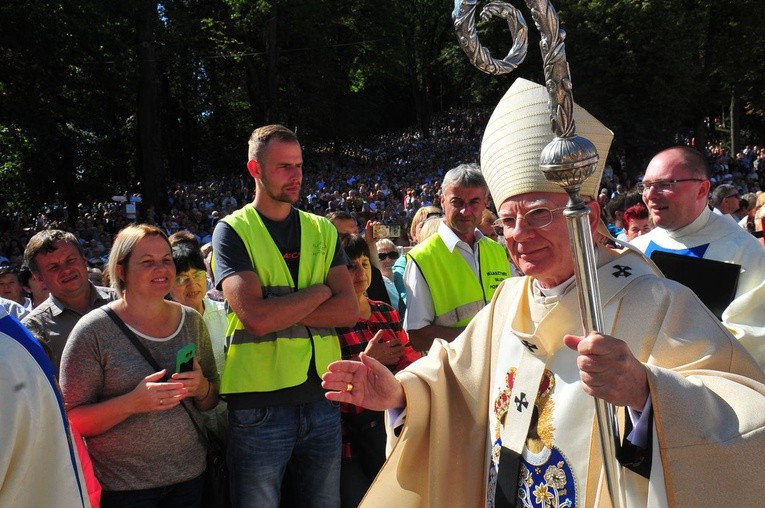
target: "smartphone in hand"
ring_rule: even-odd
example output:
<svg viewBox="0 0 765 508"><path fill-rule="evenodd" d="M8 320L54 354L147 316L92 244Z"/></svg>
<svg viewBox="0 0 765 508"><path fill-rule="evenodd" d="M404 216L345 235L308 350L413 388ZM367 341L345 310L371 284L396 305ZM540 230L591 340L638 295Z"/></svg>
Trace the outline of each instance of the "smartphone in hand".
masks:
<svg viewBox="0 0 765 508"><path fill-rule="evenodd" d="M196 351L196 345L192 343L186 345L178 351L176 359L176 373L187 372L193 370L193 362Z"/></svg>

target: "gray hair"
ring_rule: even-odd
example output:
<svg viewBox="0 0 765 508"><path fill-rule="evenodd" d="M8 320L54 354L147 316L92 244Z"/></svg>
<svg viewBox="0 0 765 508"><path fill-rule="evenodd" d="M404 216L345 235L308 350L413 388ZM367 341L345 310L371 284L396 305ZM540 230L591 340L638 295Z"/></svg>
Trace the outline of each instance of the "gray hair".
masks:
<svg viewBox="0 0 765 508"><path fill-rule="evenodd" d="M448 171L444 177L441 188L442 192L446 192L449 187L454 186L473 188L479 187L485 189L488 194L488 186L485 180L478 164L472 163L468 164L462 164Z"/></svg>
<svg viewBox="0 0 765 508"><path fill-rule="evenodd" d="M747 207L747 211L751 211L756 205L757 195L753 192L749 192L745 194L744 194L742 198L742 199L746 201Z"/></svg>
<svg viewBox="0 0 765 508"><path fill-rule="evenodd" d="M710 200L710 204L715 208L719 207L723 200L724 199L739 193L738 190L733 185L727 184L722 184L717 186L712 193Z"/></svg>

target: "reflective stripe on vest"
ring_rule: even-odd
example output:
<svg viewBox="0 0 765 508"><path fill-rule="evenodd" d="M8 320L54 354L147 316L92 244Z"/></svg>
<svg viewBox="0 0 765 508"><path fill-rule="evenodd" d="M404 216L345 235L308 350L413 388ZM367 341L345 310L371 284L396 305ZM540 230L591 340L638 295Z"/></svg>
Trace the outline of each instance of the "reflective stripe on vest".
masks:
<svg viewBox="0 0 765 508"><path fill-rule="evenodd" d="M341 358L340 344L333 328L312 328L295 324L285 329L258 336L251 334L228 306L227 351L226 365L221 380L221 393L266 392L296 386L306 381L312 354L316 371L320 377L331 362ZM242 239L262 286L264 297L285 295L294 292L294 280L279 250L253 206L248 205L223 219ZM326 282L337 242L337 231L329 221L321 217L299 211L300 225L300 254L297 288L303 288Z"/></svg>
<svg viewBox="0 0 765 508"><path fill-rule="evenodd" d="M416 263L429 287L435 312L434 324L445 326L460 327L466 326L470 321L491 299L498 285L510 275L510 268L504 248L499 244L488 239L482 239L476 243L479 251L479 264L480 282L476 277L474 272L456 248L450 252L440 235L434 234L421 244L412 249L408 256Z"/></svg>
<svg viewBox="0 0 765 508"><path fill-rule="evenodd" d="M484 300L479 300L458 307L435 317L433 324L441 326L448 326L459 327L466 326L470 321L485 305Z"/></svg>

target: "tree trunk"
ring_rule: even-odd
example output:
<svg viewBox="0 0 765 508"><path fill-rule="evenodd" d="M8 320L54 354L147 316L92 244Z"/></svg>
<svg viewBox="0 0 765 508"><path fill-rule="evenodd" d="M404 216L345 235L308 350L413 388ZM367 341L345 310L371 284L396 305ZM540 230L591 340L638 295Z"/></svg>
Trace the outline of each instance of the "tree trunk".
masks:
<svg viewBox="0 0 765 508"><path fill-rule="evenodd" d="M420 133L423 139L430 139L430 110L428 88L428 82L427 67L424 63L418 62L418 54L415 46L418 42L412 33L406 49L409 53L407 60L409 71L410 88L415 107L417 126Z"/></svg>
<svg viewBox="0 0 765 508"><path fill-rule="evenodd" d="M137 15L137 53L139 61L139 80L137 121L138 131L138 167L136 172L140 179L143 199L142 208L145 209L153 205L158 214L165 211L167 205L162 150L162 131L161 126L159 65L152 28L157 15L157 3L152 0L140 0Z"/></svg>
<svg viewBox="0 0 765 508"><path fill-rule="evenodd" d="M428 92L426 87L420 85L417 74L416 67L413 65L410 69L410 76L412 96L415 103L417 125L420 133L423 139L430 139L430 117Z"/></svg>
<svg viewBox="0 0 765 508"><path fill-rule="evenodd" d="M694 135L695 148L703 153L707 145L708 130L707 128L706 117L700 117L696 119L694 130L695 136Z"/></svg>
<svg viewBox="0 0 765 508"><path fill-rule="evenodd" d="M56 154L57 170L59 177L59 186L57 190L63 202L59 204L65 207L67 214L67 222L72 226L76 225L79 214L78 202L83 198L78 190L79 185L75 176L76 170L75 150L67 134L67 128L64 126L59 126L59 152Z"/></svg>
<svg viewBox="0 0 765 508"><path fill-rule="evenodd" d="M265 110L266 122L270 123L273 122L276 115L276 109L278 94L278 49L278 8L274 5L272 16L268 19L267 26L267 41L266 45L267 61L267 100L265 106Z"/></svg>
<svg viewBox="0 0 765 508"><path fill-rule="evenodd" d="M694 123L695 147L703 153L706 149L709 133L706 122L708 113L707 108L710 102L711 94L707 77L711 74L713 51L714 47L713 42L715 36L717 32L717 22L714 2L708 2L706 5L706 23L704 37L699 52L698 50L700 69L699 74L698 85L696 89L697 96L696 101L699 106ZM699 7L694 5L688 5L689 9L695 9ZM712 134L714 134L714 123L712 126ZM708 117L713 121L713 116Z"/></svg>
<svg viewBox="0 0 765 508"><path fill-rule="evenodd" d="M735 159L740 147L740 125L739 112L740 106L738 96L737 98L735 86L731 93L730 110L730 141L731 145L730 150L730 155L735 161Z"/></svg>
<svg viewBox="0 0 765 508"><path fill-rule="evenodd" d="M245 72L245 83L249 104L250 115L252 124L256 126L261 123L260 105L261 103L261 99L259 95L258 74L254 60L255 56L245 56L243 60Z"/></svg>

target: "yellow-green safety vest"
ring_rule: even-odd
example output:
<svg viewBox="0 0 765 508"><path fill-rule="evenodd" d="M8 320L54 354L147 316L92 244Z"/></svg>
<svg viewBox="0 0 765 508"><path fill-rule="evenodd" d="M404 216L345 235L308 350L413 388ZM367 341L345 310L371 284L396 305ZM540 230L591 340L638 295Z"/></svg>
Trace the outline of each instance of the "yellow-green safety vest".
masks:
<svg viewBox="0 0 765 508"><path fill-rule="evenodd" d="M235 313L227 305L227 345L226 365L222 375L220 393L225 394L256 392L267 392L299 385L306 381L312 352L316 371L320 377L326 372L329 363L341 359L341 351L338 338L333 328L311 328L298 324L258 337L247 331ZM283 257L254 207L248 205L221 219L233 228L243 241L262 286L264 297L285 295L295 291L294 280ZM338 234L333 225L325 218L299 211L300 229L300 253L297 288L301 289L326 282L335 251Z"/></svg>
<svg viewBox="0 0 765 508"><path fill-rule="evenodd" d="M502 281L510 276L510 268L505 249L499 244L485 237L476 243L479 251L479 266L480 280L477 279L474 272L456 248L450 252L440 235L434 234L409 252L408 258L416 263L429 287L435 311L434 325L457 327L464 327L491 299L496 289Z"/></svg>

